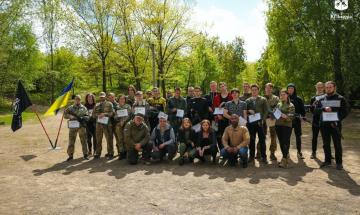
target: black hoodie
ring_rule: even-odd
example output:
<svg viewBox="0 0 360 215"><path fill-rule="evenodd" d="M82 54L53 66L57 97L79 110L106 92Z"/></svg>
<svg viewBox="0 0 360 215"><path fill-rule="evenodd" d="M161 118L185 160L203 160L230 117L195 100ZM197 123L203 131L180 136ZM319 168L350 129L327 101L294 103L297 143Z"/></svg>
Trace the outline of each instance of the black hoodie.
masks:
<svg viewBox="0 0 360 215"><path fill-rule="evenodd" d="M289 95L290 102L295 106L295 113L301 115L301 116L305 116L305 114L306 114L303 100L299 97L298 98L295 84L291 83L289 85L288 83L287 90L289 87L293 87L294 89L294 93L291 95Z"/></svg>

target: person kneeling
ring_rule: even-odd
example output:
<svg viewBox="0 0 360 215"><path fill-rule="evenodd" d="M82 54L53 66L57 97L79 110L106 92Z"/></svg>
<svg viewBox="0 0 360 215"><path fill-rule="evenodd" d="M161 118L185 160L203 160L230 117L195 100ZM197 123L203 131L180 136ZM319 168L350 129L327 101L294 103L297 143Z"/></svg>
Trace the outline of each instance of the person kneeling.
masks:
<svg viewBox="0 0 360 215"><path fill-rule="evenodd" d="M178 132L179 152L180 152L179 165L183 165L185 162L185 158L189 158L188 159L191 163L193 160L192 158L194 157L195 149L194 139L196 134L194 129L192 127L191 122L189 118L184 118L182 122L182 124Z"/></svg>
<svg viewBox="0 0 360 215"><path fill-rule="evenodd" d="M201 128L199 132L197 132L196 137L197 139L195 147L196 147L195 156L195 158L197 158L203 162L205 162L205 155L207 155L211 154L212 158L212 162L214 163L216 162L217 148L216 132L210 127L210 121L208 120L203 120L201 123Z"/></svg>
<svg viewBox="0 0 360 215"><path fill-rule="evenodd" d="M175 136L173 128L167 122L167 115L163 114L165 115L159 115L159 123L153 130L150 139L150 143L152 146L153 151L152 152L151 156L154 160L158 160L162 161L165 155L168 154L168 160L170 161L175 157L176 153Z"/></svg>
<svg viewBox="0 0 360 215"><path fill-rule="evenodd" d="M151 146L149 142L150 137L149 133L149 129L148 127L144 122L144 116L140 113L139 113L135 115L134 119L128 122L125 127L124 131L126 150L127 148L127 159L129 164L137 164L138 160L139 152L142 152L142 158L145 162L145 164L150 164L150 158Z"/></svg>
<svg viewBox="0 0 360 215"><path fill-rule="evenodd" d="M222 142L224 146L220 153L224 158L228 160L230 166L235 166L237 162L238 156L241 159L243 168L246 168L248 164L248 147L250 140L250 136L247 128L239 125L239 116L235 114L232 114L230 120L231 125L226 128L222 137Z"/></svg>

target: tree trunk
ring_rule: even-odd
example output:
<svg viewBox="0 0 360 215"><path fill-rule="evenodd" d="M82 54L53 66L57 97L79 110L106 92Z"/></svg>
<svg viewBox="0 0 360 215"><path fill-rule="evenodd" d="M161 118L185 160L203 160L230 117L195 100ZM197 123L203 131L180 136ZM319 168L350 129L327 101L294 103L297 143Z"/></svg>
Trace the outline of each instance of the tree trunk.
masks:
<svg viewBox="0 0 360 215"><path fill-rule="evenodd" d="M106 84L107 86L106 81L107 83L106 74L106 64L105 60L107 59L103 58L101 59L102 63L102 88L103 92L106 92Z"/></svg>
<svg viewBox="0 0 360 215"><path fill-rule="evenodd" d="M139 70L137 66L134 66L134 73L136 85L136 89L139 91L141 91L141 82L138 76L139 74Z"/></svg>

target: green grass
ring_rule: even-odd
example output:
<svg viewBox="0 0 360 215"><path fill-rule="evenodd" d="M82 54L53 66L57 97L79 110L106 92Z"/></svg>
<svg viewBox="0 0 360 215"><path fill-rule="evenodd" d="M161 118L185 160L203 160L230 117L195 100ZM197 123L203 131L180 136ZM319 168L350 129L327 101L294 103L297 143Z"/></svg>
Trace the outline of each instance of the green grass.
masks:
<svg viewBox="0 0 360 215"><path fill-rule="evenodd" d="M1 114L0 117L0 124L5 123L5 125L11 125L12 119L12 115L13 117L12 113L8 113L6 114ZM36 117L35 113L31 112L23 112L22 115L22 121L24 122L30 119L32 119L36 118Z"/></svg>

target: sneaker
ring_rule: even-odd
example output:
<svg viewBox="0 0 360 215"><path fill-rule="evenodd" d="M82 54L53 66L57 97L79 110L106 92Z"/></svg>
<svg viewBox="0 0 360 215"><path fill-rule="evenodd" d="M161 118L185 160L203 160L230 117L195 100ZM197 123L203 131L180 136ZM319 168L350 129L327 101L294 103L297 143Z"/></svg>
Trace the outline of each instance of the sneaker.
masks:
<svg viewBox="0 0 360 215"><path fill-rule="evenodd" d="M303 154L300 152L299 153L298 151L297 156L299 159L304 159Z"/></svg>
<svg viewBox="0 0 360 215"><path fill-rule="evenodd" d="M84 155L83 159L84 157L84 160L89 160L88 155Z"/></svg>
<svg viewBox="0 0 360 215"><path fill-rule="evenodd" d="M320 166L320 168L323 168L331 166L331 162L323 162Z"/></svg>
<svg viewBox="0 0 360 215"><path fill-rule="evenodd" d="M276 161L277 159L277 158L274 153L271 153L270 158L272 161Z"/></svg>
<svg viewBox="0 0 360 215"><path fill-rule="evenodd" d="M73 156L69 156L66 161L69 162L69 161L73 160Z"/></svg>
<svg viewBox="0 0 360 215"><path fill-rule="evenodd" d="M282 158L282 160L280 161L278 166L281 168L287 168L288 166L288 162L286 158Z"/></svg>
<svg viewBox="0 0 360 215"><path fill-rule="evenodd" d="M336 164L336 169L339 170L343 170L343 165L341 164Z"/></svg>
<svg viewBox="0 0 360 215"><path fill-rule="evenodd" d="M316 159L317 157L316 156L316 152L314 152L312 153L310 158L312 159Z"/></svg>

